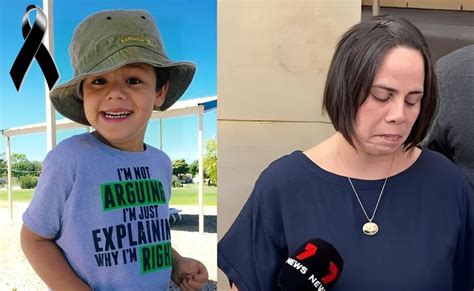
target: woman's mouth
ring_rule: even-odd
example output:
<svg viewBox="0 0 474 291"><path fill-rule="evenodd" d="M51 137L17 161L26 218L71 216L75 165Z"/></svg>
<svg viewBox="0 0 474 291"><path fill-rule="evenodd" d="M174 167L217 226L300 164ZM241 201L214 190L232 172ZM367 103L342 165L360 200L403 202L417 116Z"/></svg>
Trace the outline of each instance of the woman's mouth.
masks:
<svg viewBox="0 0 474 291"><path fill-rule="evenodd" d="M392 142L396 142L401 141L399 140L403 137L401 135L387 134L382 134L384 135L379 135L379 137L383 138L385 140Z"/></svg>

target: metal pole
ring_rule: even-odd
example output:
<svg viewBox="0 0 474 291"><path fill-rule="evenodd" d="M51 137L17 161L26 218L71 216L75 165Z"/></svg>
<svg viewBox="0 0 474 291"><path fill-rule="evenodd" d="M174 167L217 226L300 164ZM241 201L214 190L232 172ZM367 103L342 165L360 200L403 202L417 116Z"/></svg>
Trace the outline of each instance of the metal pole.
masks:
<svg viewBox="0 0 474 291"><path fill-rule="evenodd" d="M159 119L160 129L160 150L164 149L163 148L162 132L163 131L162 122L162 118Z"/></svg>
<svg viewBox="0 0 474 291"><path fill-rule="evenodd" d="M204 234L204 217L203 194L203 120L204 106L199 104L198 113L198 151L198 155L199 159L198 166L199 164L198 177L199 182L198 187L199 191L198 193L199 215L199 230L200 234Z"/></svg>
<svg viewBox="0 0 474 291"><path fill-rule="evenodd" d="M376 16L380 15L380 0L373 0L372 9L372 16Z"/></svg>
<svg viewBox="0 0 474 291"><path fill-rule="evenodd" d="M11 138L12 137L8 136L6 137L7 141L7 166L8 192L8 196L10 212L10 219L13 219L13 214L12 195L12 172L11 165L12 161L11 152Z"/></svg>
<svg viewBox="0 0 474 291"><path fill-rule="evenodd" d="M45 110L46 118L46 129L47 147L47 151L50 151L56 144L56 127L55 110L50 101L49 96L49 88L45 79L45 100L46 112ZM43 42L46 47L49 51L52 57L54 58L54 48L53 25L53 0L43 0L43 10L48 20L47 30Z"/></svg>

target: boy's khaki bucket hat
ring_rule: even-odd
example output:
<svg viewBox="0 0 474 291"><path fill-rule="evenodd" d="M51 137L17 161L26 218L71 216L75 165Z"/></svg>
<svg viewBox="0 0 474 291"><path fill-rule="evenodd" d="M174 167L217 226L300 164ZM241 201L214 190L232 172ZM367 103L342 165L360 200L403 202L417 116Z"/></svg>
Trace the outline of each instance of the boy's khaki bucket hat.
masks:
<svg viewBox="0 0 474 291"><path fill-rule="evenodd" d="M55 108L64 116L76 122L86 125L90 125L85 116L82 97L79 93L79 86L82 80L93 74L102 73L113 70L125 65L133 63L145 63L157 67L169 67L169 89L164 102L161 107L153 109L164 111L176 102L185 92L192 80L196 69L195 64L188 62L173 62L166 56L160 34L152 16L146 10L106 10L91 15L77 26L69 50L74 73L73 79L61 85L54 87L50 94L51 101Z"/></svg>

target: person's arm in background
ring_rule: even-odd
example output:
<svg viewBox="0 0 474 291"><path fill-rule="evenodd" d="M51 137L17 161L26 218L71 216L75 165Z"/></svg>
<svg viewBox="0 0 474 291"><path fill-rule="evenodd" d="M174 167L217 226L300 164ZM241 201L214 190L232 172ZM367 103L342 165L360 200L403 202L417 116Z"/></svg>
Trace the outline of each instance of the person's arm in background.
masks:
<svg viewBox="0 0 474 291"><path fill-rule="evenodd" d="M443 114L441 111L436 118L428 135L422 142L421 145L438 152L442 154L452 161L454 156L454 150L451 146L449 142L450 127L444 120Z"/></svg>
<svg viewBox="0 0 474 291"><path fill-rule="evenodd" d="M48 287L54 290L92 290L89 286L77 276L54 241L43 237L33 232L24 225L23 224L21 231L21 247L26 257L35 271Z"/></svg>

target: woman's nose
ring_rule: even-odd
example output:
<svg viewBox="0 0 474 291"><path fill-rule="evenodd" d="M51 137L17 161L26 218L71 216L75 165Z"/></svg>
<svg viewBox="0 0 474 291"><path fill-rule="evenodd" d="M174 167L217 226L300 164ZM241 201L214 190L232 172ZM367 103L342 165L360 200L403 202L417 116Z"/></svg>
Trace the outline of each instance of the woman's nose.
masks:
<svg viewBox="0 0 474 291"><path fill-rule="evenodd" d="M386 121L392 123L400 124L406 121L406 106L405 102L403 98L399 99L397 99L393 98L389 105L389 109L386 116Z"/></svg>

